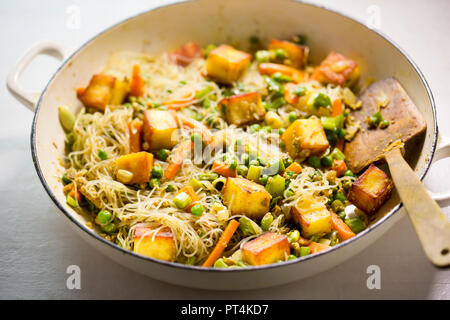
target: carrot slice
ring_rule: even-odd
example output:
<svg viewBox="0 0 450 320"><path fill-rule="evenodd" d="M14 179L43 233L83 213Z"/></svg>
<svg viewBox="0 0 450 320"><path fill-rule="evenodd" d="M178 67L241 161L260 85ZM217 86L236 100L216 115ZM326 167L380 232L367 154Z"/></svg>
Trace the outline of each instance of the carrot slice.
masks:
<svg viewBox="0 0 450 320"><path fill-rule="evenodd" d="M296 162L293 162L291 165L286 168L285 172L289 171L293 172L297 174L301 172L302 170L302 166Z"/></svg>
<svg viewBox="0 0 450 320"><path fill-rule="evenodd" d="M131 83L130 86L130 95L133 96L138 97L142 97L144 93L143 91L144 85L144 80L141 75L141 73L140 66L136 64L136 65L133 66Z"/></svg>
<svg viewBox="0 0 450 320"><path fill-rule="evenodd" d="M164 177L169 180L172 180L181 168L183 161L189 154L189 153L193 147L193 142L190 140L186 140L182 142L181 142L178 146L174 151L173 158L172 156L171 162L167 168L164 173Z"/></svg>
<svg viewBox="0 0 450 320"><path fill-rule="evenodd" d="M355 234L347 224L339 218L339 216L335 213L331 211L332 223L332 228L337 231L339 240L344 241L351 238L355 236Z"/></svg>
<svg viewBox="0 0 450 320"><path fill-rule="evenodd" d="M236 169L234 169L230 168L230 166L218 161L213 162L212 171L221 175L225 177L236 177Z"/></svg>
<svg viewBox="0 0 450 320"><path fill-rule="evenodd" d="M331 116L334 117L335 117L342 114L344 112L344 108L341 100L339 99L335 99L332 106L332 112Z"/></svg>
<svg viewBox="0 0 450 320"><path fill-rule="evenodd" d="M136 153L142 151L141 148L141 141L143 129L143 122L137 119L128 122L128 127L130 135L129 140L130 149L130 153Z"/></svg>
<svg viewBox="0 0 450 320"><path fill-rule="evenodd" d="M183 125L191 129L195 132L201 134L203 142L208 145L214 142L214 137L210 130L204 125L202 123L183 114L173 112L174 117L178 119L179 122Z"/></svg>
<svg viewBox="0 0 450 320"><path fill-rule="evenodd" d="M339 177L343 176L346 170L347 170L347 166L345 162L342 160L334 160L332 165L331 170L337 171L336 172L338 177Z"/></svg>
<svg viewBox="0 0 450 320"><path fill-rule="evenodd" d="M221 255L227 246L233 235L239 226L239 222L235 220L231 220L225 229L215 247L207 259L203 264L202 266L205 267L211 267L215 262Z"/></svg>
<svg viewBox="0 0 450 320"><path fill-rule="evenodd" d="M259 66L259 72L262 74L271 76L272 75L278 72L284 75L291 77L294 82L298 83L304 81L305 76L304 72L295 68L280 64L270 63L261 63Z"/></svg>
<svg viewBox="0 0 450 320"><path fill-rule="evenodd" d="M78 98L80 97L85 93L86 89L85 87L81 87L76 89L76 93Z"/></svg>
<svg viewBox="0 0 450 320"><path fill-rule="evenodd" d="M313 254L326 250L330 248L331 247L320 243L319 243L311 241L311 243L309 245L311 254Z"/></svg>
<svg viewBox="0 0 450 320"><path fill-rule="evenodd" d="M171 100L164 102L163 103L164 106L171 110L179 110L183 108L191 105L196 101L195 97L195 93L186 94L183 98L175 100Z"/></svg>
<svg viewBox="0 0 450 320"><path fill-rule="evenodd" d="M82 195L80 191L75 188L75 186L73 186L70 191L69 194L69 196L76 200L79 203L81 203L82 199Z"/></svg>
<svg viewBox="0 0 450 320"><path fill-rule="evenodd" d="M192 203L186 209L187 212L191 212L192 207L199 201L199 199L195 191L192 186L186 186L182 188L181 188L177 194L184 192L189 195L189 196L192 200Z"/></svg>
<svg viewBox="0 0 450 320"><path fill-rule="evenodd" d="M286 83L284 86L284 97L286 101L290 104L294 105L298 103L299 101L299 96L295 95L294 92L294 91L297 87L297 85L293 83Z"/></svg>

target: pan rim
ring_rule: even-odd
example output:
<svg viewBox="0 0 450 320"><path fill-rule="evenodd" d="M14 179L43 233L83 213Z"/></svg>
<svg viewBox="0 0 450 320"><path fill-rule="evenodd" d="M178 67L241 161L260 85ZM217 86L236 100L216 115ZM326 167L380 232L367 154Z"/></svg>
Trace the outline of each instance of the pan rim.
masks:
<svg viewBox="0 0 450 320"><path fill-rule="evenodd" d="M38 176L48 195L59 210L72 222L83 231L97 240L108 246L122 253L138 259L158 264L162 266L178 269L200 272L228 273L229 272L238 273L255 271L259 271L289 266L306 261L319 258L326 254L329 254L353 243L376 229L389 219L391 219L403 206L401 201L380 219L372 225L352 238L335 246L328 250L279 264L274 264L241 268L206 268L198 266L192 266L171 262L164 261L140 255L125 249L105 239L76 220L64 207L57 199L47 182L41 169L37 155L36 136L36 126L41 104L48 91L49 87L61 69L67 65L69 61L89 44L94 41L103 34L110 31L119 26L138 17L161 9L186 3L187 1L163 4L163 5L138 13L116 23L97 34L88 40L76 50L68 57L64 61L54 73L43 90L36 106L33 118L31 133L30 137L32 158ZM432 136L432 141L429 158L424 167L418 179L423 180L431 165L436 150L438 138L438 130L435 101L428 83L419 67L403 49L391 39L379 30L372 29L359 20L337 10L328 8L326 6L314 4L308 2L292 0L285 0L285 1L298 3L304 5L314 7L341 16L358 24L364 28L369 32L373 32L386 41L402 54L416 72L425 88L431 104L434 130Z"/></svg>

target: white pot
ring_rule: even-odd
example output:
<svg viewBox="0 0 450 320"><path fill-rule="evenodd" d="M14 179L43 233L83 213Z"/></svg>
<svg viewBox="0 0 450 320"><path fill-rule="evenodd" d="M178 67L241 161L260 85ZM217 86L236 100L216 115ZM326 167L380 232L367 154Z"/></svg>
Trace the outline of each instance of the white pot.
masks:
<svg viewBox="0 0 450 320"><path fill-rule="evenodd" d="M378 219L357 236L325 252L281 264L243 269L216 269L186 266L156 260L137 255L103 239L85 226L84 218L66 205L60 178L64 170L60 163L64 149L64 133L59 123L57 108L59 104L67 104L77 111L81 106L74 89L86 84L94 73L99 71L112 53L120 50L155 53L174 49L188 41L198 42L201 46L235 40L246 44L250 35L257 35L264 39L288 37L298 33L307 35L313 63L317 63L333 49L353 58L360 64L363 84L369 77L380 79L392 76L399 80L425 117L428 127L424 138L412 149L410 164L422 179L430 165L438 143L438 133L434 102L430 89L418 68L400 49L383 35L344 15L316 6L292 1L248 0L197 0L158 8L133 17L110 28L89 41L68 58L64 62L49 82L35 107L32 95L24 91L17 80L23 70L36 55L43 53L64 57L64 48L51 43L44 43L34 47L21 59L8 78L8 87L13 95L35 112L31 136L33 160L38 174L47 192L61 212L67 216L78 233L101 252L121 264L148 276L164 281L185 286L209 289L232 290L260 288L286 283L310 276L328 269L350 258L371 244L399 220L403 212L398 197L395 193L382 208ZM442 140L439 157L450 156L450 140ZM440 199L449 198L447 194L436 197Z"/></svg>

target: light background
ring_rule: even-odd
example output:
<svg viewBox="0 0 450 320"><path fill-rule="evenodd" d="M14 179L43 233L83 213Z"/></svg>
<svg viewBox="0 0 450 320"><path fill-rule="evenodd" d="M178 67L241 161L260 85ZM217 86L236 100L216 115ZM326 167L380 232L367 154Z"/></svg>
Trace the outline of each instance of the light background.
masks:
<svg viewBox="0 0 450 320"><path fill-rule="evenodd" d="M3 84L0 93L0 299L30 299L111 299L115 298L156 299L312 299L321 298L386 299L390 298L409 299L450 299L450 271L434 269L426 260L408 218L406 216L379 240L363 252L338 267L306 280L264 290L237 292L214 292L177 287L144 277L120 266L92 249L73 232L67 219L54 208L39 181L31 159L29 138L32 114L10 96ZM130 1L44 0L38 1L28 0L4 1L0 1L0 38L2 45L0 56L0 80L5 81L8 72L16 61L31 45L44 40L55 41L74 49L99 32L129 16L159 5L166 1L136 0ZM449 19L450 1L442 0L427 1L347 0L323 0L315 2L345 13L361 21L369 22L375 9L380 11L380 30L405 49L422 70L435 95L440 133L450 137L450 92L448 84L450 65ZM56 61L39 57L24 75L23 82L28 89L42 89L58 64ZM450 161L442 161L435 165L427 176L426 185L434 191L450 189ZM66 285L66 268L73 264L81 266L82 290L67 290ZM381 267L381 290L368 290L366 286L366 268L373 264ZM66 27L73 4L80 9L80 29ZM440 203L446 213L450 215L450 202Z"/></svg>

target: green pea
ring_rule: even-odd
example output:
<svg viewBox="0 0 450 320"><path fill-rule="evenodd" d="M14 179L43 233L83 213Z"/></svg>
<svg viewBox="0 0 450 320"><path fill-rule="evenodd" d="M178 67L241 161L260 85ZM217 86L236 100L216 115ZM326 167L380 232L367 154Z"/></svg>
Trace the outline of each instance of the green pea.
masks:
<svg viewBox="0 0 450 320"><path fill-rule="evenodd" d="M262 130L268 133L271 133L272 129L270 126L265 126L261 128L263 129Z"/></svg>
<svg viewBox="0 0 450 320"><path fill-rule="evenodd" d="M345 171L344 176L355 177L355 175L352 171L348 169L348 170Z"/></svg>
<svg viewBox="0 0 450 320"><path fill-rule="evenodd" d="M324 167L330 167L332 166L333 160L331 156L330 155L328 156L322 157L321 160L321 165Z"/></svg>
<svg viewBox="0 0 450 320"><path fill-rule="evenodd" d="M159 166L153 166L152 171L152 177L157 178L162 178L163 174L163 169Z"/></svg>
<svg viewBox="0 0 450 320"><path fill-rule="evenodd" d="M264 231L268 231L270 226L274 220L274 219L273 215L269 212L270 213L265 214L261 221L261 227Z"/></svg>
<svg viewBox="0 0 450 320"><path fill-rule="evenodd" d="M320 92L318 93L316 93L313 97L313 107L317 109L321 107L322 107L326 108L331 106L331 100L329 96Z"/></svg>
<svg viewBox="0 0 450 320"><path fill-rule="evenodd" d="M287 260L294 260L298 258L296 256L291 254L292 255L289 255Z"/></svg>
<svg viewBox="0 0 450 320"><path fill-rule="evenodd" d="M255 53L255 57L257 61L257 62L261 63L265 62L269 62L270 60L270 52L266 50L260 50Z"/></svg>
<svg viewBox="0 0 450 320"><path fill-rule="evenodd" d="M345 203L347 199L345 195L343 194L345 193L339 192L334 196L335 201L336 200L340 200L343 203Z"/></svg>
<svg viewBox="0 0 450 320"><path fill-rule="evenodd" d="M267 183L269 178L267 175L263 175L260 180L260 182L264 187Z"/></svg>
<svg viewBox="0 0 450 320"><path fill-rule="evenodd" d="M312 167L316 169L320 168L321 164L320 158L316 156L312 156L308 158L308 164Z"/></svg>
<svg viewBox="0 0 450 320"><path fill-rule="evenodd" d="M61 178L64 185L66 185L72 182L67 176L67 172L63 174L62 178Z"/></svg>
<svg viewBox="0 0 450 320"><path fill-rule="evenodd" d="M153 178L151 179L150 179L149 183L149 187L153 189L154 188L159 187L161 183L159 179Z"/></svg>
<svg viewBox="0 0 450 320"><path fill-rule="evenodd" d="M285 193L286 198L289 198L295 195L294 190L293 192L290 188L288 191L287 189L286 195Z"/></svg>
<svg viewBox="0 0 450 320"><path fill-rule="evenodd" d="M300 252L300 257L304 257L305 256L310 255L310 247L302 246L301 248L300 246L299 254Z"/></svg>
<svg viewBox="0 0 450 320"><path fill-rule="evenodd" d="M300 237L300 232L297 230L295 230L291 232L287 235L289 243L293 243L298 241Z"/></svg>
<svg viewBox="0 0 450 320"><path fill-rule="evenodd" d="M173 192L177 189L172 185L168 185L166 188L166 192Z"/></svg>
<svg viewBox="0 0 450 320"><path fill-rule="evenodd" d="M278 131L279 135L283 135L285 131L285 129L284 128L280 128Z"/></svg>
<svg viewBox="0 0 450 320"><path fill-rule="evenodd" d="M194 205L191 209L191 213L196 216L201 216L203 214L204 210L203 206L199 204Z"/></svg>
<svg viewBox="0 0 450 320"><path fill-rule="evenodd" d="M102 225L105 225L111 222L112 216L112 215L109 211L103 210L99 212L97 216L98 223Z"/></svg>
<svg viewBox="0 0 450 320"><path fill-rule="evenodd" d="M281 59L285 59L287 55L286 51L282 49L276 49L275 52L275 58L281 60Z"/></svg>
<svg viewBox="0 0 450 320"><path fill-rule="evenodd" d="M102 226L101 227L104 232L109 233L107 234L113 233L117 230L117 226L113 223L109 223L109 224Z"/></svg>
<svg viewBox="0 0 450 320"><path fill-rule="evenodd" d="M158 158L163 161L166 161L169 156L170 152L168 149L160 149L157 153Z"/></svg>
<svg viewBox="0 0 450 320"><path fill-rule="evenodd" d="M293 94L300 97L305 95L307 91L306 87L302 85L299 86L295 88L297 89L294 89Z"/></svg>
<svg viewBox="0 0 450 320"><path fill-rule="evenodd" d="M214 264L214 268L227 268L228 266L221 257L220 259L216 260Z"/></svg>
<svg viewBox="0 0 450 320"><path fill-rule="evenodd" d="M101 150L103 149L99 150L98 155L101 160L107 160L108 158L108 157L107 153L103 150Z"/></svg>
<svg viewBox="0 0 450 320"><path fill-rule="evenodd" d="M184 209L189 206L192 202L192 198L185 192L182 192L173 198L173 202L177 208L182 209Z"/></svg>
<svg viewBox="0 0 450 320"><path fill-rule="evenodd" d="M345 219L345 221L344 222L351 228L354 233L358 233L364 230L366 227L365 223L358 217L357 218L353 218Z"/></svg>
<svg viewBox="0 0 450 320"><path fill-rule="evenodd" d="M283 195L285 188L285 179L279 175L277 175L270 179L266 186L267 191L274 197L280 197Z"/></svg>
<svg viewBox="0 0 450 320"><path fill-rule="evenodd" d="M236 159L232 159L228 164L230 169L236 169L237 167L237 161Z"/></svg>
<svg viewBox="0 0 450 320"><path fill-rule="evenodd" d="M239 175L244 176L246 175L248 171L248 167L244 165L239 165L237 169L238 176Z"/></svg>
<svg viewBox="0 0 450 320"><path fill-rule="evenodd" d="M391 123L387 120L383 120L382 122L381 120L380 127L382 129L383 129L387 128L390 124Z"/></svg>
<svg viewBox="0 0 450 320"><path fill-rule="evenodd" d="M298 119L298 115L294 112L290 112L292 113L289 113L288 118L289 122L292 123Z"/></svg>
<svg viewBox="0 0 450 320"><path fill-rule="evenodd" d="M249 127L250 133L254 133L259 131L261 128L262 127L258 124L254 124Z"/></svg>
<svg viewBox="0 0 450 320"><path fill-rule="evenodd" d="M334 200L331 205L332 208L334 212L338 213L343 211L345 208L344 204L339 200Z"/></svg>

